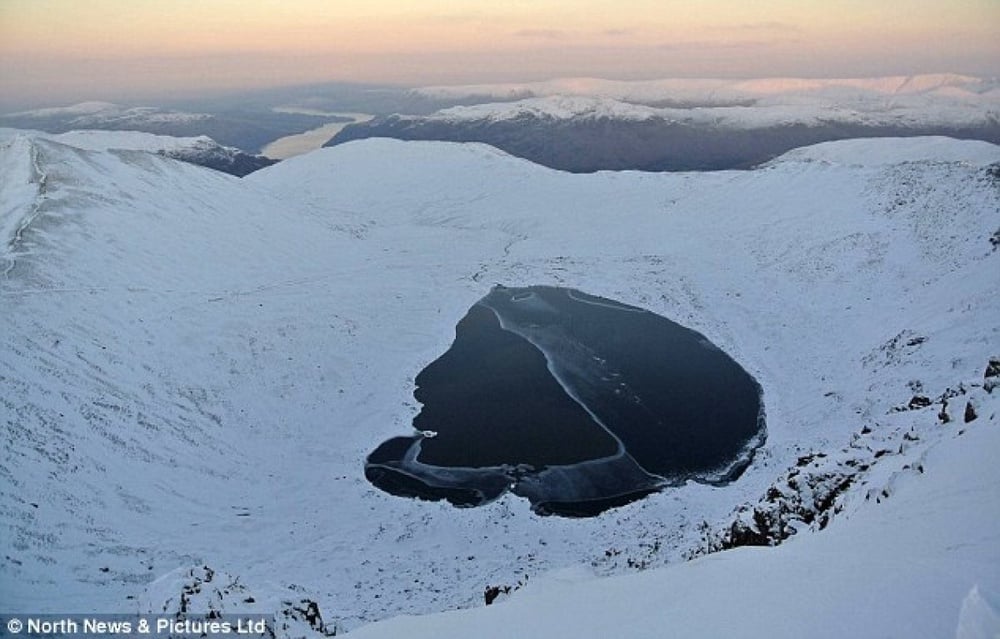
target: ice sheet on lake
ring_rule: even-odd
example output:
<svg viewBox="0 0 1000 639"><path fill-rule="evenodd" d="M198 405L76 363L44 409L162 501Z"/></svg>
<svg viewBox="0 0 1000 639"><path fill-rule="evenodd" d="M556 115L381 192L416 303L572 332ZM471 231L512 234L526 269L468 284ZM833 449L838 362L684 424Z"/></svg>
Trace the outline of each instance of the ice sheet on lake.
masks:
<svg viewBox="0 0 1000 639"><path fill-rule="evenodd" d="M701 335L645 310L569 289L540 286L517 288L497 286L474 306L458 328L452 349L417 378L417 397L426 405L413 424L422 432L433 418L434 441L421 435L390 440L378 448L367 460L366 475L375 485L395 494L447 500L464 507L488 503L508 490L529 499L537 512L588 516L641 497L656 489L690 480L721 484L737 477L765 437L759 386L740 366ZM530 448L532 441L505 443L511 450L502 463L476 463L471 450L483 442L474 440L447 453L426 454L424 446L446 447L450 437L469 436L470 429L495 438L498 430L517 431L510 421L523 414L525 404L562 416L551 408L558 397L511 393L497 381L498 399L482 392L496 374L486 365L471 367L467 363L515 358L509 336L516 336L542 354L538 358L523 357L511 366L544 366L558 391L585 411L587 418L579 433L588 428L601 429L613 445L569 463L538 462L547 453ZM478 422L474 416L485 395L499 412L510 411L510 419L492 412ZM482 308L491 311L497 322L470 321L482 315ZM557 456L569 442L546 443ZM507 343L496 338L496 332L506 333ZM467 362L462 369L452 362Z"/></svg>

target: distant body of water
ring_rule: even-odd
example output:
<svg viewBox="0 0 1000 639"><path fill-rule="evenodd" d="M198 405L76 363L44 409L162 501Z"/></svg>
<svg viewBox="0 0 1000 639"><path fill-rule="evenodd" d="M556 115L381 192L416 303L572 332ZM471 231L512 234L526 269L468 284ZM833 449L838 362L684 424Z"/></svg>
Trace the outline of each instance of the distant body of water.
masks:
<svg viewBox="0 0 1000 639"><path fill-rule="evenodd" d="M536 512L588 516L687 480L721 484L735 479L750 462L755 448L764 442L764 425L760 386L746 371L702 335L646 310L565 288L538 286L519 288L497 287L473 306L457 326L453 346L417 376L414 396L423 406L413 423L416 434L389 440L368 456L365 475L377 486L393 494L450 501L464 507L489 502L508 490L528 498Z"/></svg>
<svg viewBox="0 0 1000 639"><path fill-rule="evenodd" d="M281 107L274 110L282 112L327 116L350 119L346 121L330 123L302 133L286 136L273 141L262 149L262 155L274 159L282 160L309 152L320 148L343 128L348 125L357 122L364 122L374 118L371 114L353 113L329 112L310 109Z"/></svg>

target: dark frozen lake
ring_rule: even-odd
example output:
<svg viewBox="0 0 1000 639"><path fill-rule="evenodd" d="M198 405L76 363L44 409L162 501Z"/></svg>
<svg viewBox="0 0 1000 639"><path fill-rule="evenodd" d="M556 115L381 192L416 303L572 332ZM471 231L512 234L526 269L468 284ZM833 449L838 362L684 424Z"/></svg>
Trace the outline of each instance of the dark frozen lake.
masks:
<svg viewBox="0 0 1000 639"><path fill-rule="evenodd" d="M513 288L498 286L473 306L457 326L453 346L418 375L414 395L423 407L412 423L417 434L389 439L367 457L365 475L377 487L395 495L447 500L460 507L488 503L508 490L529 499L535 512L587 517L688 480L719 484L734 480L746 467L765 436L760 386L746 371L699 333L645 310L571 289L540 286Z"/></svg>

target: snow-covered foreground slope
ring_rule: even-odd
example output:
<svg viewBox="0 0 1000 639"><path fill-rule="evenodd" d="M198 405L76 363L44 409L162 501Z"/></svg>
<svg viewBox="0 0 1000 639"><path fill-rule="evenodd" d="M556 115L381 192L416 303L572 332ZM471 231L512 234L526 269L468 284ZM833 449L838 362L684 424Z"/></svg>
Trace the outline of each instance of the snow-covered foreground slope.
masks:
<svg viewBox="0 0 1000 639"><path fill-rule="evenodd" d="M996 397L982 389L985 364L1000 348L998 146L941 139L862 141L816 147L750 172L574 175L544 169L485 147L369 140L293 158L242 180L136 151L86 151L42 139L20 137L0 148L3 279L0 283L0 416L4 431L0 492L0 600L16 611L177 610L181 588L207 567L240 583L227 594L205 586L198 606L272 611L317 602L329 627L352 627L385 617L481 604L485 587L532 582L508 607L540 600L534 585L547 571L574 566L600 576L681 561L729 523L737 506L759 500L810 452L825 453L857 474L828 506L844 512L811 541L808 524L774 559L779 571L808 548L813 561L894 519L892 500L864 501L888 485L917 494L932 481L935 455L970 441L995 452L995 438L974 433L995 428ZM515 497L470 510L391 497L372 488L362 477L362 459L378 442L405 431L416 411L411 387L416 372L447 349L459 317L496 282L508 285L561 284L653 310L700 331L735 357L763 385L769 440L741 481L722 488L691 484L585 520L536 517ZM931 514L963 519L953 535L984 569L983 592L999 591L997 563L977 522L990 510L971 511L962 502ZM766 567L770 551L739 550L637 577L671 588L719 562ZM937 591L953 607L955 589L972 587L956 581ZM928 397L932 406L901 411L915 395ZM950 607L932 629L955 626ZM981 415L965 425L963 412L970 401ZM904 472L926 454L926 474ZM708 568L703 584L725 572Z"/></svg>
<svg viewBox="0 0 1000 639"><path fill-rule="evenodd" d="M996 573L1000 562L1000 486L997 482L996 454L1000 447L1000 398L994 396L985 408L992 414L988 422L950 433L921 459L922 471L906 473L893 484L891 494L879 504L869 501L819 534L799 537L777 548L741 548L637 575L599 579L580 571L556 572L514 594L510 600L487 608L449 612L420 618L401 617L365 628L350 636L423 639L478 637L600 638L607 637L824 637L993 637L1000 631L1000 579ZM988 593L985 605L975 603L976 593ZM974 633L985 622L987 633Z"/></svg>

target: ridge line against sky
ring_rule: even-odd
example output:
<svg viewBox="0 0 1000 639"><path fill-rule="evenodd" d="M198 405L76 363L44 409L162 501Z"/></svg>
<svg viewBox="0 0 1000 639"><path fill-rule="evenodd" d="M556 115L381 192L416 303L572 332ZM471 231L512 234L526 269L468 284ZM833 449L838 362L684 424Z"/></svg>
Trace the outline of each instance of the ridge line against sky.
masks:
<svg viewBox="0 0 1000 639"><path fill-rule="evenodd" d="M86 100L153 97L181 93L342 81L417 85L537 80L573 76L631 80L676 77L863 77L949 72L991 77L1000 75L1000 3L996 0L902 0L821 2L814 0L707 0L695 3L672 0L511 0L507 2L428 0L419 3L396 0L115 0L1 0L0 5L0 88L8 101L67 102Z"/></svg>

